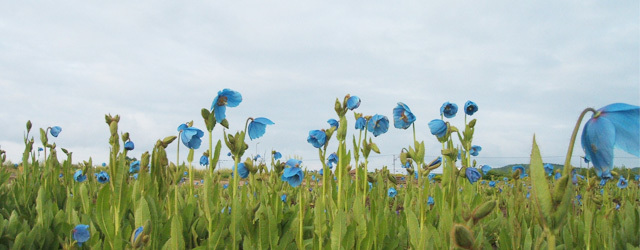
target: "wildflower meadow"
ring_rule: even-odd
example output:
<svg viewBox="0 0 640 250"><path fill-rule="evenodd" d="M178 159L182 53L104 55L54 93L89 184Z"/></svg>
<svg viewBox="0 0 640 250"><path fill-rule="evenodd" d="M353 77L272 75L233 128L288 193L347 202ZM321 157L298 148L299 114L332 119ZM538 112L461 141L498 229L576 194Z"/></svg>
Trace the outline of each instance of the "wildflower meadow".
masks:
<svg viewBox="0 0 640 250"><path fill-rule="evenodd" d="M317 150L322 168L318 171L307 169L305 159L283 157L289 153L274 150L261 161L248 155L249 140L259 139L278 123L266 117L247 117L245 124L230 124L225 117L244 101L240 92L224 88L200 112L206 126L197 129L192 122L165 125L176 128L175 132L157 140L154 147L140 155L130 155L136 144L119 124L120 115L105 114L105 130L110 130L110 137L103 140L110 145L109 161L95 164L90 158L73 165L73 153L56 144L56 138L72 132L55 125L37 129L27 122L24 134L24 151L19 165L7 164L6 152L0 150L0 249L640 249L640 172L614 167L614 147L640 157L640 107L622 103L614 103L598 109L588 108L578 115L563 167L545 163L533 133L530 141L531 155L529 164L513 166L506 175L495 175L497 170L474 159L482 153L482 147L473 143L476 124L483 121L473 118L483 108L471 100L461 105L449 101L440 106L440 117L430 117L428 123L416 124L416 114L403 102L373 115L358 113L358 108L366 102L353 94L335 99L334 109L338 118L308 129L307 146ZM369 165L369 156L381 153L378 145L392 139L378 137L392 129L400 129L413 134L413 140L395 152L400 155L402 174L391 173L386 167ZM576 143L583 150L591 168L576 168L569 163ZM431 135L421 137L439 141L441 148L427 149L424 141L416 140L416 126L428 127ZM216 169L222 152L228 152L233 161L232 171ZM454 124L448 119L464 115L464 124ZM176 155L167 155L168 147L177 148ZM213 141L213 134L223 134L223 140ZM427 151L441 156L427 160ZM337 152L328 151L328 145L337 145ZM180 164L180 155L188 157L186 163ZM40 141L33 140L38 132ZM205 169L195 169L196 164Z"/></svg>

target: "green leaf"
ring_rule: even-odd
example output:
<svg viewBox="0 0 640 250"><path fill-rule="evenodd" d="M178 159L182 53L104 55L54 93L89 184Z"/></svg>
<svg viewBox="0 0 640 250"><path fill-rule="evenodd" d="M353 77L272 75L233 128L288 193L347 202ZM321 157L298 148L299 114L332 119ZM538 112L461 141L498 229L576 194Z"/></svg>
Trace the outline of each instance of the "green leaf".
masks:
<svg viewBox="0 0 640 250"><path fill-rule="evenodd" d="M407 209L406 212L407 228L409 232L410 240L411 246L412 244L412 248L417 249L421 249L419 248L420 230L419 225L417 217L414 212L410 209Z"/></svg>
<svg viewBox="0 0 640 250"><path fill-rule="evenodd" d="M549 217L550 218L552 210L552 203L550 190L546 178L542 160L538 146L535 139L535 135L534 135L532 151L531 155L530 168L531 177L533 188L534 205L537 206L541 216L541 220L546 227L547 225Z"/></svg>
<svg viewBox="0 0 640 250"><path fill-rule="evenodd" d="M171 226L170 237L168 241L164 245L163 249L185 249L185 244L182 231L183 232L181 219L179 215L174 215L171 221Z"/></svg>
<svg viewBox="0 0 640 250"><path fill-rule="evenodd" d="M346 216L343 211L339 210L338 210L334 218L332 231L331 232L331 249L342 249L342 241L346 233Z"/></svg>
<svg viewBox="0 0 640 250"><path fill-rule="evenodd" d="M135 228L139 227L140 226L144 226L145 222L151 220L151 217L148 203L144 197L143 196L140 200L138 207L135 212Z"/></svg>

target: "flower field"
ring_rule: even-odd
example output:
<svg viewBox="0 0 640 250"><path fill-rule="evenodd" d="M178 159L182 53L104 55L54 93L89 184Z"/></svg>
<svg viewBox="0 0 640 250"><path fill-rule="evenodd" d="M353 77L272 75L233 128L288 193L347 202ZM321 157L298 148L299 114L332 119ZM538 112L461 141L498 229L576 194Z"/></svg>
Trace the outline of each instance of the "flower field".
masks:
<svg viewBox="0 0 640 250"><path fill-rule="evenodd" d="M640 173L613 167L613 149L618 148L640 157L640 107L617 102L597 110L588 108L580 115L568 148L567 160L562 168L544 163L534 136L531 143L531 158L528 166L514 166L508 175L498 177L490 166L478 165L474 157L481 154L482 147L473 144L476 120L472 115L481 111L476 103L469 101L459 109L455 103L443 103L440 115L427 123L433 138L443 144L438 159L425 159L425 142L415 140L415 116L407 105L399 102L391 116L357 113L361 98L349 95L335 101L334 109L338 118L309 131L308 147L316 149L323 168L318 171L307 170L304 159L285 159L286 152L274 151L262 161L247 156L248 141L262 137L276 123L265 117L248 118L245 124L229 124L225 114L242 103L242 94L225 88L214 99L210 108L203 108L201 112L206 128L193 128L193 122L175 125L177 134L158 139L154 147L141 155L128 155L136 147L128 133L122 133L118 125L120 116L105 115L106 129L110 130L110 159L101 166L90 161L72 165L72 152L57 146L54 140L67 132L57 126L39 129L40 142L35 143L31 123L27 122L24 140L25 147L21 163L11 167L6 164L6 153L0 150L0 217L0 249L640 249ZM387 132L392 124L395 129L412 130L414 140L398 151L404 175L393 175L385 167L369 166L369 155L381 153L377 145L383 143L378 136ZM579 143L594 168L582 169L572 167L569 160L575 143ZM215 168L222 152L227 150L234 161L231 175ZM457 126L447 120L464 114L464 124ZM167 155L167 147L178 147L177 155ZM223 134L224 140L212 141L214 133ZM187 155L187 164L178 164L181 154ZM577 135L583 119L587 118L582 135ZM328 152L328 145L337 145L337 152ZM194 164L207 166L206 170L194 170ZM43 153L45 161L39 161L35 154ZM347 138L347 130L355 131L353 138Z"/></svg>

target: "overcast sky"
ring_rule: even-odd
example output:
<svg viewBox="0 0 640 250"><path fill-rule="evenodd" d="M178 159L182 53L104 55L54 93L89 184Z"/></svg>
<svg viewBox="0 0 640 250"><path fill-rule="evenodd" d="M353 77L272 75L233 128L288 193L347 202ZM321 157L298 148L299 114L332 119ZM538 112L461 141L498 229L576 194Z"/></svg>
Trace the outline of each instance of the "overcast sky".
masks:
<svg viewBox="0 0 640 250"><path fill-rule="evenodd" d="M129 133L137 148L130 154L138 158L144 151L151 151L156 140L177 134L176 128L183 123L194 119L194 126L205 130L199 109L209 108L218 91L227 87L240 92L244 98L239 107L226 109L232 133L243 128L246 117L266 117L275 122L262 138L248 142L250 155L278 150L286 157L297 155L303 157L303 164L312 169L319 167L317 150L305 141L309 130L328 128L327 119L338 118L333 110L334 101L349 93L363 99L358 112L387 115L392 121L392 110L399 101L406 103L416 116L417 139L425 141L429 159L439 154L441 146L429 132L427 122L439 117L439 107L447 100L462 107L467 100L476 101L480 110L472 117L478 119L474 144L482 146L477 162L497 167L512 163L529 163L532 138L535 133L545 162L563 163L573 127L580 112L587 107L599 108L617 102L640 105L639 1L444 1L405 1L377 3L369 1L192 1L183 2L137 1L90 3L86 1L12 1L0 4L0 145L12 162L20 162L26 121L33 121L36 146L41 147L37 128L57 125L63 127L60 136L49 140L73 152L74 162L92 159L97 164L107 160L109 130L103 119L106 113L121 115L120 130ZM393 166L393 156L412 143L412 131L395 129L392 124L389 132L373 139L381 148L381 156L371 156L371 166ZM640 161L626 152L616 151L615 164L637 167ZM464 116L461 109L451 124L463 128ZM577 141L573 165L581 165L578 156L585 155ZM170 146L169 159L175 161L175 142ZM214 139L221 138L222 131L220 125L214 129ZM349 113L349 130L353 131L354 117ZM200 155L209 145L204 144L195 154ZM337 149L335 137L329 148ZM224 148L222 159L228 159Z"/></svg>

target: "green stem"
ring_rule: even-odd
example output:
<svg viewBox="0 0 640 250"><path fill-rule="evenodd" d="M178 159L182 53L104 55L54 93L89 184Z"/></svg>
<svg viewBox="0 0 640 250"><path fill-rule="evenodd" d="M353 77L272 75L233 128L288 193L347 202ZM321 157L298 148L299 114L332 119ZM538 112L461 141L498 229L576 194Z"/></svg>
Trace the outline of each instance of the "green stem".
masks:
<svg viewBox="0 0 640 250"><path fill-rule="evenodd" d="M583 119L585 115L589 112L597 113L596 109L590 108L585 108L587 109L583 110L578 119L574 128L567 153L564 166L564 171L563 175L567 175L568 176L571 172L571 165L570 163L575 143L576 137L577 139L577 134Z"/></svg>
<svg viewBox="0 0 640 250"><path fill-rule="evenodd" d="M213 158L214 154L212 146L212 131L209 131L209 169L210 177L213 177L213 174L216 166L215 166L213 162Z"/></svg>
<svg viewBox="0 0 640 250"><path fill-rule="evenodd" d="M304 217L303 210L303 203L302 186L299 191L298 189L299 207L299 228L298 237L299 249L303 249L304 246L303 241L303 221Z"/></svg>

